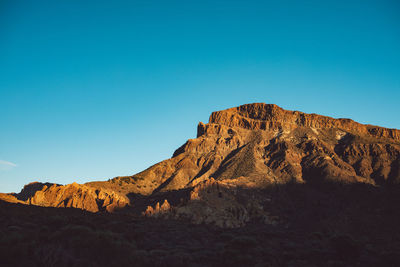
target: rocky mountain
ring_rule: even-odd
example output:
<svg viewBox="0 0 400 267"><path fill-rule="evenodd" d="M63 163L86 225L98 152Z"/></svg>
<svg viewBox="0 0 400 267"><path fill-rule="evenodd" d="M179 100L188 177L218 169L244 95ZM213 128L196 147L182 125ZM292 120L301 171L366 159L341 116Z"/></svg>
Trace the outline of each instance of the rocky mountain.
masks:
<svg viewBox="0 0 400 267"><path fill-rule="evenodd" d="M123 210L141 213L147 216L156 216L187 219L195 223L209 223L224 227L237 227L256 219L273 225L280 220L264 209L271 197L262 190L272 186L293 183L303 184L336 183L361 183L376 186L399 184L400 180L400 130L360 124L349 119L336 119L319 115L285 110L273 104L254 103L211 113L208 124L198 123L197 138L189 140L174 152L172 157L132 176L120 177L101 182L92 182L82 185L29 184L18 194L0 196L7 201L50 207L72 207L94 212L105 211Z"/></svg>
<svg viewBox="0 0 400 267"><path fill-rule="evenodd" d="M185 144L176 150L172 158L159 163L138 174L128 177L119 177L103 184L117 184L121 186L129 186L131 192L148 195L157 192L176 190L194 186L201 182L211 178L228 184L261 187L275 183L286 183L290 181L305 182L339 181L344 182L359 182L375 184L390 184L400 182L400 130L360 124L349 119L336 119L319 115L285 110L273 104L255 103L212 113L207 124L199 123L197 138L188 140Z"/></svg>

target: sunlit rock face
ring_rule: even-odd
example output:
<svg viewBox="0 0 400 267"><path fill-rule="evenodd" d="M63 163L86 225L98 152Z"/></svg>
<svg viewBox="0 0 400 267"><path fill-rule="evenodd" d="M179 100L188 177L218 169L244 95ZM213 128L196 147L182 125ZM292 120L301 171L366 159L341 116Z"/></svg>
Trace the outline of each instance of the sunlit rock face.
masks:
<svg viewBox="0 0 400 267"><path fill-rule="evenodd" d="M120 209L124 207L129 203L128 199L124 196L118 195L116 192L93 188L89 186L74 183L66 185L62 185L47 183L42 183L34 182L25 186L19 194L15 194L13 197L19 201L16 203L19 203L46 207L69 208L75 208L93 212L106 211L111 212L117 209Z"/></svg>

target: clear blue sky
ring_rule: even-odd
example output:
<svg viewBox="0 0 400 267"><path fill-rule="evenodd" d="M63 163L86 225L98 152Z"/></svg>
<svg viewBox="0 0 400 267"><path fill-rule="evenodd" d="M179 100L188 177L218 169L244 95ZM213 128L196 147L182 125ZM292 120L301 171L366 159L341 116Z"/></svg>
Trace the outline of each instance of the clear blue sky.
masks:
<svg viewBox="0 0 400 267"><path fill-rule="evenodd" d="M335 117L349 117L361 122L400 129L399 103L400 94L400 6L398 1L233 1L38 1L9 1L0 2L0 192L19 191L23 185L31 181L51 181L60 183L83 182L134 174L157 162L170 157L175 150L189 138L195 138L197 122L207 121L210 112L252 102L275 103L287 109L318 113Z"/></svg>

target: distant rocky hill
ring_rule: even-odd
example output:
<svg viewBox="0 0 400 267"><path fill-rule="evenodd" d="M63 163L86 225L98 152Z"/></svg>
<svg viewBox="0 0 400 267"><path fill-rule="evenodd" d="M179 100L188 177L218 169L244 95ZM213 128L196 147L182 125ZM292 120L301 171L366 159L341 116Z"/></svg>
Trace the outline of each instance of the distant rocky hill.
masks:
<svg viewBox="0 0 400 267"><path fill-rule="evenodd" d="M211 223L225 227L233 227L240 226L255 218L274 224L279 220L264 210L264 205L268 200L268 196L260 190L279 184L294 183L364 183L376 186L396 184L400 183L400 130L360 124L349 119L336 119L319 115L285 110L273 104L255 103L212 113L207 124L199 122L197 138L189 140L175 151L172 158L163 161L133 176L119 177L103 182L91 182L84 185L73 184L64 186L47 184L31 185L24 189L20 194L0 196L8 201L21 202L35 205L57 207L74 207L94 212L121 209L141 212L148 216L160 216L189 219L196 223ZM156 207L158 201L160 206L166 199L168 203L162 208Z"/></svg>
<svg viewBox="0 0 400 267"><path fill-rule="evenodd" d="M118 208L122 208L129 204L129 199L125 196L116 194L115 192L102 189L98 189L88 186L75 183L64 185L34 182L24 186L20 193L16 194L4 194L0 195L0 198L9 202L49 207L66 208L77 208L93 212L106 211L111 212Z"/></svg>

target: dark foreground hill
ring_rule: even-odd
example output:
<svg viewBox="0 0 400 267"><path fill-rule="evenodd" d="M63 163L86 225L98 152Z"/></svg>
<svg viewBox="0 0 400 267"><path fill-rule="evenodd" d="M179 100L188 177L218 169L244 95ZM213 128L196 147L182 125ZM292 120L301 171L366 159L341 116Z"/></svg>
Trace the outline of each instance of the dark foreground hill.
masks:
<svg viewBox="0 0 400 267"><path fill-rule="evenodd" d="M5 202L0 202L0 266L209 266L400 266L400 212L398 208L400 201L400 190L399 186L385 187L376 187L365 184L323 184L315 185L290 183L267 189L263 192L272 200L264 207L281 220L276 224L268 224L258 221L253 221L240 228L223 228L205 224L196 225L182 220L137 216L127 213L109 213L103 212L93 213L71 208L61 209L30 206Z"/></svg>

